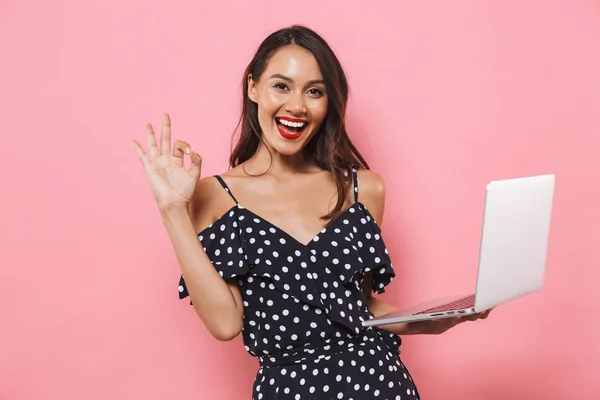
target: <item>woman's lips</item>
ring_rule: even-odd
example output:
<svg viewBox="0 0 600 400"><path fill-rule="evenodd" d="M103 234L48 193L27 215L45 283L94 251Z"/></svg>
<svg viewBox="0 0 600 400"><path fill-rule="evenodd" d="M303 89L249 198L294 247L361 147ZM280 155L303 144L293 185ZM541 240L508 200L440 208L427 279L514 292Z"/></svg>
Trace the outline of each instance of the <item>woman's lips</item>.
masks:
<svg viewBox="0 0 600 400"><path fill-rule="evenodd" d="M308 126L308 122L304 120L295 118L285 117L279 117L275 119L276 125L279 132L282 137L288 140L295 140L301 137L304 132ZM281 122L282 120L288 123L291 123L295 125L303 124L302 128L298 131L287 126ZM299 126L294 127L298 128Z"/></svg>

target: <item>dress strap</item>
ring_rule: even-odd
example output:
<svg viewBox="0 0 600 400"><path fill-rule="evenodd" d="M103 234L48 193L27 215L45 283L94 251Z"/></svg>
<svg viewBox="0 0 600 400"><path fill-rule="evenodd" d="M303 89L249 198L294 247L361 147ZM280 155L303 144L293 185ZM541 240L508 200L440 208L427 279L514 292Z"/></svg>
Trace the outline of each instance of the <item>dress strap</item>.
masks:
<svg viewBox="0 0 600 400"><path fill-rule="evenodd" d="M354 201L357 202L358 200L358 176L356 168L352 168L353 179L354 187Z"/></svg>
<svg viewBox="0 0 600 400"><path fill-rule="evenodd" d="M220 175L215 175L215 177L219 182L223 188L231 197L235 202L237 205L238 203L238 202L225 182Z"/></svg>

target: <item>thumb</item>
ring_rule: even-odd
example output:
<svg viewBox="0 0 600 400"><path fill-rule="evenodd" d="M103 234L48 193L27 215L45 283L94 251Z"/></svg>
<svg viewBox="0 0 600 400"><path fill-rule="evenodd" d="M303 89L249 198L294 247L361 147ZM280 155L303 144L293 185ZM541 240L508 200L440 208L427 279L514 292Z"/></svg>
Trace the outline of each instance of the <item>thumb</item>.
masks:
<svg viewBox="0 0 600 400"><path fill-rule="evenodd" d="M193 147L189 147L189 154L191 162L190 167L190 171L194 177L199 177L201 173L201 169L202 159L201 157L196 151Z"/></svg>

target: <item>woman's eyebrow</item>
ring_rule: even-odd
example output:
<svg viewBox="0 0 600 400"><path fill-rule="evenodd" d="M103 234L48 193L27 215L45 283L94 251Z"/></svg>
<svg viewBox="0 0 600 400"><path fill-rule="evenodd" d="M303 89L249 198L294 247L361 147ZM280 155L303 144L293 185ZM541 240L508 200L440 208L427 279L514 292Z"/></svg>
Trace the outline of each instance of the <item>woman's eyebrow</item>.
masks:
<svg viewBox="0 0 600 400"><path fill-rule="evenodd" d="M293 79L281 74L274 74L269 78L272 79L276 78L281 79L289 82L293 82ZM320 79L316 79L318 80L312 80L308 82L310 85L319 84L325 84L324 80Z"/></svg>

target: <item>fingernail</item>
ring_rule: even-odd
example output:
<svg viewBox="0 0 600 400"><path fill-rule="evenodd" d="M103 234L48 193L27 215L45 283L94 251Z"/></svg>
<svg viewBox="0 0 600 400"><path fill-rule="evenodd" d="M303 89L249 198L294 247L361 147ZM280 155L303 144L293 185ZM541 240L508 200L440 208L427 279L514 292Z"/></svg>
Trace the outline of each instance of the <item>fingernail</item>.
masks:
<svg viewBox="0 0 600 400"><path fill-rule="evenodd" d="M190 147L191 151L192 151L197 154L197 151L192 147Z"/></svg>
<svg viewBox="0 0 600 400"><path fill-rule="evenodd" d="M190 153L190 148L188 148L190 147L186 148L185 152L187 152L185 153L189 155Z"/></svg>

